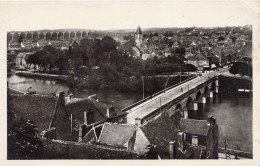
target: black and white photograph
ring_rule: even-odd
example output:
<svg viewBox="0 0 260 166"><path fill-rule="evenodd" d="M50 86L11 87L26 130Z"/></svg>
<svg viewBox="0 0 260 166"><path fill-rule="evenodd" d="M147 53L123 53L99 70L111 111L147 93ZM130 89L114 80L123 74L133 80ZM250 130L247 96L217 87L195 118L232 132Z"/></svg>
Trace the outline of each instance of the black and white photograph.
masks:
<svg viewBox="0 0 260 166"><path fill-rule="evenodd" d="M258 165L256 149L259 145L259 124L255 124L259 118L257 98L259 65L257 35L259 31L260 10L259 1L190 1L141 1L115 1L107 2L79 1L35 2L31 1L0 2L1 46L1 69L2 73L1 86L4 96L1 102L2 114L1 141L5 148L1 155L1 160L6 160L7 165L12 165L12 161L31 160L80 160L87 164L89 160L136 160L167 160L172 166L176 160L241 160L251 162L251 165Z"/></svg>

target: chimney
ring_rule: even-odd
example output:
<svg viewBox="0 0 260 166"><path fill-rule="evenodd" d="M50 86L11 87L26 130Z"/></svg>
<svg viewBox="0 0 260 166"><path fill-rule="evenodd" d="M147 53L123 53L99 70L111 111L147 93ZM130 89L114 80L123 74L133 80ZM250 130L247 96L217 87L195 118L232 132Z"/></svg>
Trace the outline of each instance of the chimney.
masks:
<svg viewBox="0 0 260 166"><path fill-rule="evenodd" d="M70 121L71 125L70 123L71 127L70 125L71 129L71 139L72 141L73 133L73 117L71 113L70 115Z"/></svg>
<svg viewBox="0 0 260 166"><path fill-rule="evenodd" d="M112 101L111 107L114 107L114 101Z"/></svg>
<svg viewBox="0 0 260 166"><path fill-rule="evenodd" d="M169 147L170 159L176 159L176 146L175 141L171 141L169 144Z"/></svg>
<svg viewBox="0 0 260 166"><path fill-rule="evenodd" d="M139 127L141 127L142 124L141 119L142 118L135 118L135 125Z"/></svg>
<svg viewBox="0 0 260 166"><path fill-rule="evenodd" d="M87 113L88 112L84 111L84 124L87 125Z"/></svg>
<svg viewBox="0 0 260 166"><path fill-rule="evenodd" d="M216 119L211 115L210 114L207 118L207 124L208 126L212 126L215 125L216 121Z"/></svg>
<svg viewBox="0 0 260 166"><path fill-rule="evenodd" d="M106 114L109 119L110 116L110 108L107 108L107 114Z"/></svg>
<svg viewBox="0 0 260 166"><path fill-rule="evenodd" d="M80 126L79 129L79 135L78 142L81 142L82 138L82 126Z"/></svg>
<svg viewBox="0 0 260 166"><path fill-rule="evenodd" d="M70 102L73 97L73 94L71 92L68 96L68 100L66 101Z"/></svg>
<svg viewBox="0 0 260 166"><path fill-rule="evenodd" d="M62 106L65 106L65 95L64 91L60 91L62 92L59 92L58 100Z"/></svg>
<svg viewBox="0 0 260 166"><path fill-rule="evenodd" d="M184 132L180 131L178 133L178 144L181 151L184 152L185 151L184 140Z"/></svg>

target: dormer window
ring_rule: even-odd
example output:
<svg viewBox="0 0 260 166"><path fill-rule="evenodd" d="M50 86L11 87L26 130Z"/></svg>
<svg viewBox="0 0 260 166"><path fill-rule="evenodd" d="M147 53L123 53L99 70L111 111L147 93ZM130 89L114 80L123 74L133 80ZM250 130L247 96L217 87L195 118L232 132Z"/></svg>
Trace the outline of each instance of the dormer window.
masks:
<svg viewBox="0 0 260 166"><path fill-rule="evenodd" d="M192 145L194 146L198 146L198 136L194 135L192 135Z"/></svg>

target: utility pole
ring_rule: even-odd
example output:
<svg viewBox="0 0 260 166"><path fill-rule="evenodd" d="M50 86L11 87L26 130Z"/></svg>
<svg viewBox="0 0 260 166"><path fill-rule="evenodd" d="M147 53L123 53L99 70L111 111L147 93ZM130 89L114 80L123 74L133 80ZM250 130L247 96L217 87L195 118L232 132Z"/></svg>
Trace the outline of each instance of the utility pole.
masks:
<svg viewBox="0 0 260 166"><path fill-rule="evenodd" d="M181 64L180 66L180 83L181 81Z"/></svg>
<svg viewBox="0 0 260 166"><path fill-rule="evenodd" d="M160 112L161 110L161 95L160 97Z"/></svg>
<svg viewBox="0 0 260 166"><path fill-rule="evenodd" d="M142 76L143 86L143 100L144 98L144 76Z"/></svg>

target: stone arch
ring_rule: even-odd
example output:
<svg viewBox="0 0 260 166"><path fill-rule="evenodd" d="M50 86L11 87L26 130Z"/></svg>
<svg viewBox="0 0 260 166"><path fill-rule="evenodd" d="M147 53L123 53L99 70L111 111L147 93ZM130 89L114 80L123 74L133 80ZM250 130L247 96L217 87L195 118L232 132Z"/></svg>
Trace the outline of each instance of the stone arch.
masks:
<svg viewBox="0 0 260 166"><path fill-rule="evenodd" d="M79 31L76 32L76 37L77 39L81 38L81 32Z"/></svg>
<svg viewBox="0 0 260 166"><path fill-rule="evenodd" d="M69 39L69 32L65 32L64 35L64 39Z"/></svg>
<svg viewBox="0 0 260 166"><path fill-rule="evenodd" d="M27 38L28 39L32 39L33 38L33 34L30 32L28 32L27 35L26 39Z"/></svg>
<svg viewBox="0 0 260 166"><path fill-rule="evenodd" d="M82 37L87 37L87 32L85 31L82 32Z"/></svg>
<svg viewBox="0 0 260 166"><path fill-rule="evenodd" d="M193 100L192 101L192 97L189 97L186 103L186 108L188 108L190 104L191 104Z"/></svg>
<svg viewBox="0 0 260 166"><path fill-rule="evenodd" d="M196 100L198 100L201 96L201 92L199 90L196 95Z"/></svg>
<svg viewBox="0 0 260 166"><path fill-rule="evenodd" d="M20 36L16 31L13 36L13 41L18 42L18 40Z"/></svg>
<svg viewBox="0 0 260 166"><path fill-rule="evenodd" d="M12 34L11 33L7 33L7 40L8 42L12 41Z"/></svg>
<svg viewBox="0 0 260 166"><path fill-rule="evenodd" d="M215 80L213 83L212 81L211 88L209 89L214 90L216 86Z"/></svg>
<svg viewBox="0 0 260 166"><path fill-rule="evenodd" d="M26 36L25 32L22 32L20 35L23 41L24 39L25 41Z"/></svg>
<svg viewBox="0 0 260 166"><path fill-rule="evenodd" d="M175 110L181 110L182 108L181 104L179 103L178 103Z"/></svg>
<svg viewBox="0 0 260 166"><path fill-rule="evenodd" d="M52 40L57 40L58 32L53 32L52 36Z"/></svg>
<svg viewBox="0 0 260 166"><path fill-rule="evenodd" d="M44 32L40 32L39 36L39 40L41 40L45 38Z"/></svg>
<svg viewBox="0 0 260 166"><path fill-rule="evenodd" d="M38 33L37 32L33 32L33 39L36 40L38 39Z"/></svg>
<svg viewBox="0 0 260 166"><path fill-rule="evenodd" d="M46 40L51 40L51 32L47 32L46 35Z"/></svg>
<svg viewBox="0 0 260 166"><path fill-rule="evenodd" d="M58 39L63 39L63 33L62 32L58 32Z"/></svg>
<svg viewBox="0 0 260 166"><path fill-rule="evenodd" d="M70 37L72 39L74 39L76 35L76 33L75 32L71 32Z"/></svg>
<svg viewBox="0 0 260 166"><path fill-rule="evenodd" d="M208 91L208 86L205 86L203 94L206 94Z"/></svg>

